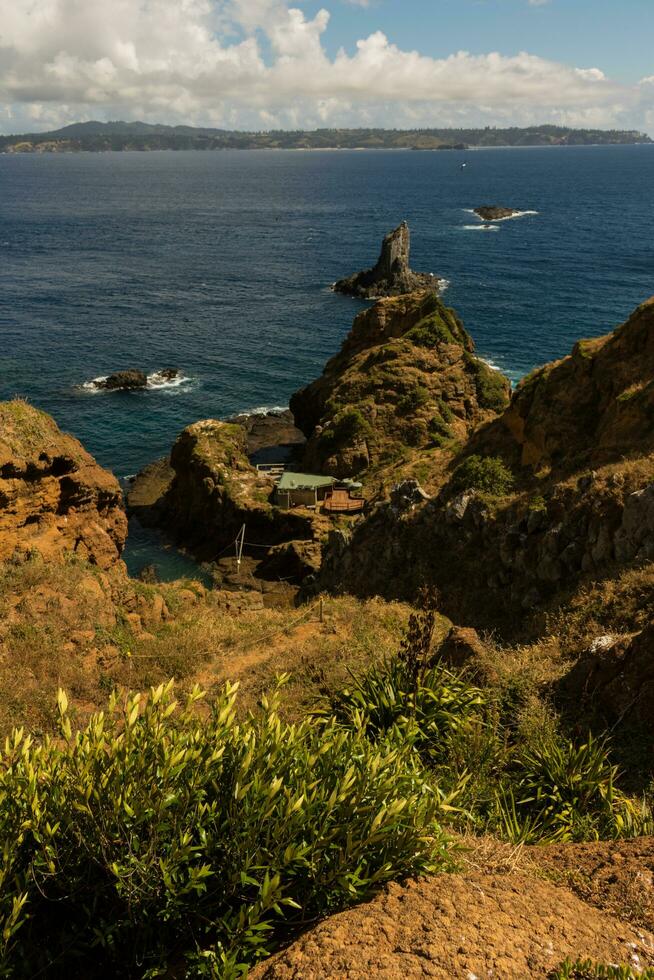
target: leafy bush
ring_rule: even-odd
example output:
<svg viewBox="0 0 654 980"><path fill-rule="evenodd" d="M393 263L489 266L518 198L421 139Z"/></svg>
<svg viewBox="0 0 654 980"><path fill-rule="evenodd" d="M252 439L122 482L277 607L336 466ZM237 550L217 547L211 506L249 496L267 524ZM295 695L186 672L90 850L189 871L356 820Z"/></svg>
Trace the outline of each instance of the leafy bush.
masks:
<svg viewBox="0 0 654 980"><path fill-rule="evenodd" d="M428 426L429 434L434 442L438 445L444 444L451 436L451 431L449 426L441 415L436 415L429 421Z"/></svg>
<svg viewBox="0 0 654 980"><path fill-rule="evenodd" d="M451 736L479 714L478 707L484 703L483 693L457 674L448 670L439 662L428 668L418 681L414 680L406 663L396 657L380 665L374 665L363 677L353 677L353 685L332 696L329 707L321 710L323 717L335 717L339 723L351 730L364 732L373 739L392 733L400 742L412 745L425 761L435 764L447 761Z"/></svg>
<svg viewBox="0 0 654 980"><path fill-rule="evenodd" d="M441 398L440 400L439 398L437 404L440 415L445 422L451 422L454 418L454 414L452 410L445 400Z"/></svg>
<svg viewBox="0 0 654 980"><path fill-rule="evenodd" d="M625 965L611 965L595 963L589 959L572 961L568 958L549 975L551 980L654 980L654 969L646 968L635 971L632 967Z"/></svg>
<svg viewBox="0 0 654 980"><path fill-rule="evenodd" d="M430 400L430 391L423 385L416 384L409 388L397 404L397 410L399 414L404 415L412 413L425 406Z"/></svg>
<svg viewBox="0 0 654 980"><path fill-rule="evenodd" d="M468 369L473 375L479 406L498 412L502 411L508 405L507 384L506 380L500 372L491 368L478 358L470 354L466 354L465 358Z"/></svg>
<svg viewBox="0 0 654 980"><path fill-rule="evenodd" d="M496 495L506 494L513 488L514 478L511 472L501 459L497 457L482 457L478 455L472 455L455 468L450 484L454 490L477 490Z"/></svg>
<svg viewBox="0 0 654 980"><path fill-rule="evenodd" d="M525 751L518 750L508 772L509 778L498 794L500 823L506 837L514 842L599 840L640 834L648 821L645 810L614 787L618 769L609 762L606 744L589 736L585 743L578 745L561 738L552 738L540 745Z"/></svg>
<svg viewBox="0 0 654 980"><path fill-rule="evenodd" d="M366 434L369 428L368 422L359 410L352 408L344 411L336 418L333 429L336 442L340 445L346 444L362 437Z"/></svg>
<svg viewBox="0 0 654 980"><path fill-rule="evenodd" d="M207 717L199 718L195 704L203 694L196 689L183 709L173 699L171 683L153 690L148 698L131 694L120 708L113 695L107 713L94 716L84 731L73 735L63 692L58 699L63 739L36 744L21 729L13 733L0 757L0 975L28 978L57 966L57 975L154 976L173 950L193 964L194 975L234 977L272 948L278 928L288 932L314 918L363 899L389 879L436 870L447 865L447 843L435 820L440 802L423 779L416 755L380 739L374 745L360 733L326 722L319 732L310 720L296 726L281 722L275 696L258 715L236 723L235 688L228 686Z"/></svg>
<svg viewBox="0 0 654 980"><path fill-rule="evenodd" d="M461 674L447 669L432 651L436 617L435 609L436 597L424 596L425 609L411 615L407 635L398 655L372 667L361 678L354 675L351 687L335 693L316 714L330 722L335 719L350 730L360 731L375 739L391 734L401 742L412 745L426 762L435 765L448 760L451 738L472 719L479 717L480 708L487 703L483 693Z"/></svg>
<svg viewBox="0 0 654 980"><path fill-rule="evenodd" d="M442 343L452 344L457 342L446 322L435 314L426 317L413 327L406 335L415 345L428 348L432 348Z"/></svg>
<svg viewBox="0 0 654 980"><path fill-rule="evenodd" d="M408 636L399 654L353 679L352 686L332 696L317 715L338 722L351 731L364 733L373 740L387 736L404 745L410 744L430 770L433 784L452 812L450 818L461 829L496 833L513 842L573 841L628 837L651 832L652 816L646 805L628 797L616 788L617 770L610 762L608 744L590 738L583 744L572 743L555 730L539 739L529 739L505 718L491 692L476 687L464 672L447 669L432 649L434 614L429 608L412 616Z"/></svg>

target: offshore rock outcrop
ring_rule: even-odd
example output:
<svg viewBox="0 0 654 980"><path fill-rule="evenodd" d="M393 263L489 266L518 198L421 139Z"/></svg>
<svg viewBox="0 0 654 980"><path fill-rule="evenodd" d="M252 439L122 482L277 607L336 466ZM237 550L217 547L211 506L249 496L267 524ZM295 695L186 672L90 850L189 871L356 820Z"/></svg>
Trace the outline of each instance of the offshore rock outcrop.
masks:
<svg viewBox="0 0 654 980"><path fill-rule="evenodd" d="M38 552L45 561L61 561L69 552L105 570L118 563L125 543L127 526L120 487L115 477L100 466L75 438L60 431L52 418L22 401L0 403L0 560Z"/></svg>
<svg viewBox="0 0 654 980"><path fill-rule="evenodd" d="M413 272L410 267L410 232L407 224L404 220L399 226L384 237L379 258L374 267L337 281L333 287L335 291L365 299L393 296L425 289L437 292L442 284L441 280L433 274Z"/></svg>
<svg viewBox="0 0 654 980"><path fill-rule="evenodd" d="M516 209L493 205L487 205L474 208L474 213L478 215L483 221L497 221L513 217L521 212Z"/></svg>
<svg viewBox="0 0 654 980"><path fill-rule="evenodd" d="M309 470L343 478L383 469L409 448L414 449L444 447L453 442L465 440L475 424L491 419L509 403L509 382L474 355L474 343L453 311L445 307L435 294L424 291L381 300L355 318L352 330L335 356L327 364L321 377L293 395L290 404L296 423L308 438L302 465Z"/></svg>
<svg viewBox="0 0 654 980"><path fill-rule="evenodd" d="M95 387L112 391L121 390L138 390L146 388L148 381L147 376L143 371L135 369L129 369L116 372L103 379L99 379L94 382Z"/></svg>
<svg viewBox="0 0 654 980"><path fill-rule="evenodd" d="M654 425L654 299L643 304L612 334L576 344L572 354L533 373L520 384L508 408L497 419L475 430L447 471L434 498L404 514L389 504L380 505L348 535L334 533L323 564L322 582L325 587L410 599L426 581L439 586L452 618L493 627L504 618L509 628L517 612L537 610L584 575L595 580L630 562L645 562L654 559ZM456 469L469 457L501 462L513 477L513 486L496 489L465 484L466 469Z"/></svg>

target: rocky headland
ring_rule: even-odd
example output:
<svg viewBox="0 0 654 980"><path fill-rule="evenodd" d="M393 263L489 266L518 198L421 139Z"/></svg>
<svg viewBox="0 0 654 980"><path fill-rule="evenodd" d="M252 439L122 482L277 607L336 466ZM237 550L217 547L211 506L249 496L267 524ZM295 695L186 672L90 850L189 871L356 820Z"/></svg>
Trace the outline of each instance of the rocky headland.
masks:
<svg viewBox="0 0 654 980"><path fill-rule="evenodd" d="M335 540L324 567L325 580L349 589L409 595L422 582L430 580L451 597L457 616L469 617L473 603L479 620L481 595L497 621L500 609L535 609L583 575L606 575L612 565L653 558L651 456L654 449L654 429L643 421L654 411L654 299L640 306L623 326L606 336L578 343L570 356L537 370L521 382L507 407L494 418L481 423L455 452L431 489L432 500L403 514L387 503L358 525L348 543Z"/></svg>
<svg viewBox="0 0 654 980"><path fill-rule="evenodd" d="M410 232L407 224L404 220L399 226L384 237L379 258L374 267L337 281L333 287L334 291L364 299L376 299L381 297L396 296L420 290L429 290L438 292L443 282L432 273L414 273L410 267Z"/></svg>
<svg viewBox="0 0 654 980"><path fill-rule="evenodd" d="M370 309L358 315L340 351L327 364L321 377L293 395L289 403L297 424L308 438L301 464L313 472L349 477L365 474L383 479L385 471L410 454L465 440L476 425L495 416L509 404L510 383L475 355L473 342L459 318L429 290L381 300Z"/></svg>
<svg viewBox="0 0 654 980"><path fill-rule="evenodd" d="M129 511L145 526L158 527L171 539L202 561L213 562L230 547L245 523L249 541L259 546L268 547L297 540L311 541L315 535L311 515L280 510L271 504L273 481L249 462L246 430L241 425L208 419L191 425L180 434L173 446L170 458L145 468L132 484L127 497Z"/></svg>
<svg viewBox="0 0 654 980"><path fill-rule="evenodd" d="M75 438L62 432L48 415L19 400L0 404L0 560L37 552L47 561L62 560L65 554L71 553L101 568L110 568L119 561L126 540L127 526L120 487L115 477L100 467Z"/></svg>

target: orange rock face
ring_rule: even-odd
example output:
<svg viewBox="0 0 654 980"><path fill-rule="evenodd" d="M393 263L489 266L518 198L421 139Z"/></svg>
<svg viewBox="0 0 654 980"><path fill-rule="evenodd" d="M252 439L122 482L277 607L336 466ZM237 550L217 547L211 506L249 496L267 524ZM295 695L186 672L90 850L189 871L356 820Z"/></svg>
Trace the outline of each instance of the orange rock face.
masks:
<svg viewBox="0 0 654 980"><path fill-rule="evenodd" d="M61 560L66 553L72 553L104 569L110 568L118 562L126 540L127 524L120 487L115 477L100 466L75 438L62 432L48 415L20 401L0 403L0 560L37 551L46 561Z"/></svg>
<svg viewBox="0 0 654 980"><path fill-rule="evenodd" d="M654 411L654 297L638 307L625 323L606 336L578 342L569 356L534 372L519 387L502 421L521 448L521 465L535 467L569 465L572 460L585 454L585 462L597 465L629 455L641 455L654 451L654 429L649 421Z"/></svg>

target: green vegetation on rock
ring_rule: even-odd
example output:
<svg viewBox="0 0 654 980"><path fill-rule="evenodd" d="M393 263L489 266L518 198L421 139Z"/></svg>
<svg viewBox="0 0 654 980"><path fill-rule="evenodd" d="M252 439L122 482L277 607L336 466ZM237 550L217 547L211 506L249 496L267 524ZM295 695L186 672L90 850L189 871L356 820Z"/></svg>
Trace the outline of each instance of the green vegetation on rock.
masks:
<svg viewBox="0 0 654 980"><path fill-rule="evenodd" d="M578 959L574 961L568 958L549 975L549 980L654 980L654 969L649 968L637 969L627 965L604 964L596 963L589 959Z"/></svg>
<svg viewBox="0 0 654 980"><path fill-rule="evenodd" d="M496 457L483 457L473 454L455 468L450 484L452 489L460 491L467 490L475 490L494 495L502 495L508 493L512 489L514 481L513 475L504 462Z"/></svg>

